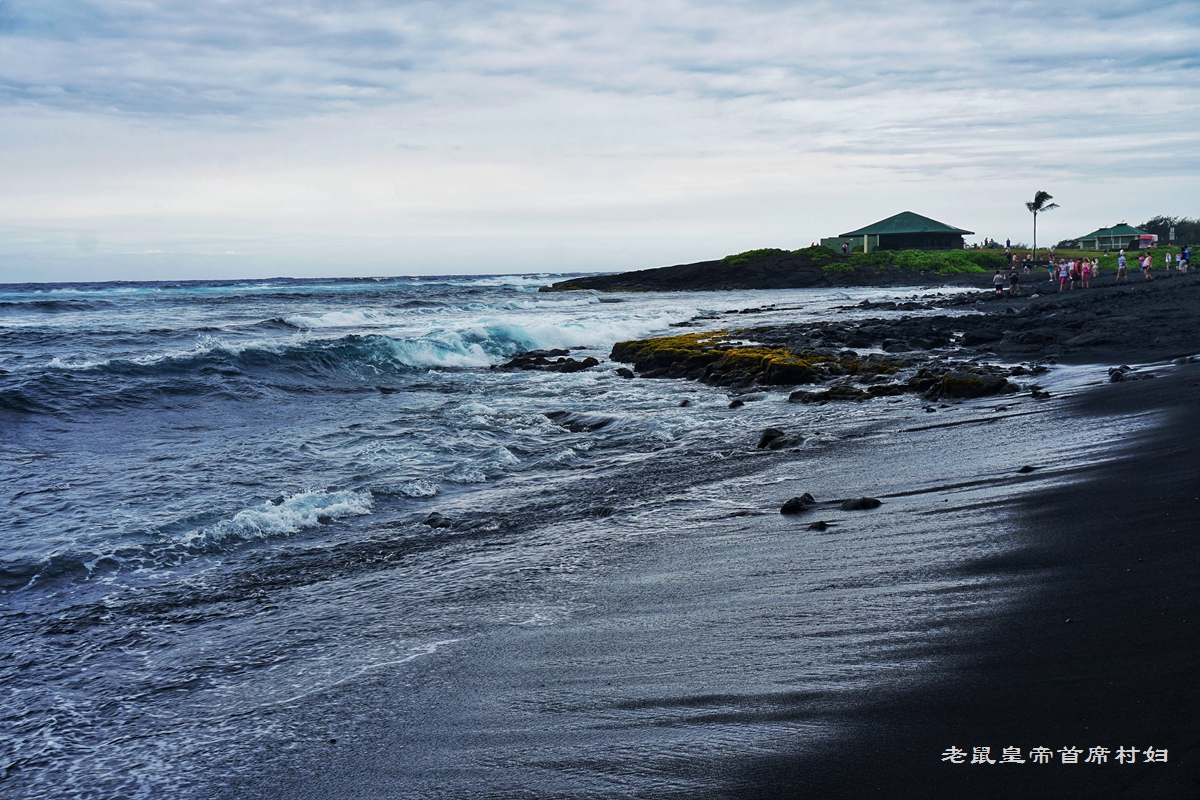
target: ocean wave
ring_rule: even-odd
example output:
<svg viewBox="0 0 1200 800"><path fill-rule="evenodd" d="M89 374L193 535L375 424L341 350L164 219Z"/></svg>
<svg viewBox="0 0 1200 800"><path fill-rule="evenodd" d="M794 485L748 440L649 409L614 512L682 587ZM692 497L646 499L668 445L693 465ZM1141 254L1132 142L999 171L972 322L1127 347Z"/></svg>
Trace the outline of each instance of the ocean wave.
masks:
<svg viewBox="0 0 1200 800"><path fill-rule="evenodd" d="M238 512L232 518L198 530L190 531L178 537L177 542L192 551L207 550L234 542L260 540L275 536L288 535L338 519L371 514L373 507L373 495L368 491L357 492L344 490L334 492L312 491L289 496Z"/></svg>
<svg viewBox="0 0 1200 800"><path fill-rule="evenodd" d="M347 328L393 326L404 323L408 317L384 310L374 309L353 309L326 312L318 315L292 315L282 320L287 324L299 329Z"/></svg>
<svg viewBox="0 0 1200 800"><path fill-rule="evenodd" d="M408 482L397 487L397 491L404 496L412 498L426 498L436 496L439 492L439 488L436 482L425 479L420 479Z"/></svg>
<svg viewBox="0 0 1200 800"><path fill-rule="evenodd" d="M34 312L54 314L53 313L92 311L111 307L111 303L102 300L86 299L31 299L27 300L0 300L0 314Z"/></svg>

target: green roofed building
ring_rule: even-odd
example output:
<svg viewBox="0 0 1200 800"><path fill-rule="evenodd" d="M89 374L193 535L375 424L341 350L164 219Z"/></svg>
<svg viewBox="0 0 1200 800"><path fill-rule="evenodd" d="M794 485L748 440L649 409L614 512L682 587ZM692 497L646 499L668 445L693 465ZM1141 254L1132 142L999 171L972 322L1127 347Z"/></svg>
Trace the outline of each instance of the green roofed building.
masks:
<svg viewBox="0 0 1200 800"><path fill-rule="evenodd" d="M821 244L839 250L845 241L852 252L883 250L961 250L964 246L963 235L973 235L972 231L956 228L912 212L906 211L859 229L842 234L838 237L822 239Z"/></svg>
<svg viewBox="0 0 1200 800"><path fill-rule="evenodd" d="M1102 228L1092 232L1078 239L1079 247L1083 249L1102 250L1137 249L1141 238L1151 236L1146 232L1123 222L1108 228Z"/></svg>

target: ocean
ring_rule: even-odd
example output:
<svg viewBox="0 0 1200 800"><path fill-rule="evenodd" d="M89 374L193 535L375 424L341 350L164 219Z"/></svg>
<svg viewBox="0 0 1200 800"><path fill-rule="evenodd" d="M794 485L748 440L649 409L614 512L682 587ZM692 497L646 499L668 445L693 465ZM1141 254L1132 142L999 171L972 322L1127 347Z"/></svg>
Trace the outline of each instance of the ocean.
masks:
<svg viewBox="0 0 1200 800"><path fill-rule="evenodd" d="M1078 425L1047 412L1049 436L1034 442L1006 435L1004 415L1052 410L1025 398L975 400L928 413L916 396L799 407L782 391L752 391L733 409L730 391L681 380L622 379L607 356L615 341L689 331L895 313L853 309L862 300L911 299L912 288L650 294L538 293L560 275L523 276L0 285L0 796L19 798L694 796L721 790L760 754L802 749L838 736L838 709L880 690L923 680L940 633L1030 591L1037 574L1020 579L965 568L1019 547L1020 526L997 500L1044 488L1098 455L1098 445L1131 420ZM822 512L834 525L820 534L777 512L782 501L807 490L821 500L868 495L885 499L879 512ZM603 362L574 374L492 369L522 351L551 347ZM1059 395L1103 380L1101 369L1057 367L1039 381ZM804 443L785 453L755 448L765 426L803 432ZM1001 425L934 426L932 422L999 420Z"/></svg>

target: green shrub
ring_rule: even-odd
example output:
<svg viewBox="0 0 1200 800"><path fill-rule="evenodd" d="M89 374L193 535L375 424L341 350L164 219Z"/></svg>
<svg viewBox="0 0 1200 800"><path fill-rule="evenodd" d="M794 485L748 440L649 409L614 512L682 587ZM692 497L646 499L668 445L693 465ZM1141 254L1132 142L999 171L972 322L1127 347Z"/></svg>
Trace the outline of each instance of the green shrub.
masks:
<svg viewBox="0 0 1200 800"><path fill-rule="evenodd" d="M837 258L839 254L831 248L820 245L815 245L805 248L799 249L793 252L798 255L807 256L813 263L820 264L825 262L832 261Z"/></svg>
<svg viewBox="0 0 1200 800"><path fill-rule="evenodd" d="M892 265L895 253L888 251L876 251L867 253L858 252L850 255L849 263L857 268L862 267L867 267L886 268Z"/></svg>
<svg viewBox="0 0 1200 800"><path fill-rule="evenodd" d="M776 248L763 248L726 256L722 259L724 263L732 266L741 265L760 258L773 255L787 255L789 251Z"/></svg>

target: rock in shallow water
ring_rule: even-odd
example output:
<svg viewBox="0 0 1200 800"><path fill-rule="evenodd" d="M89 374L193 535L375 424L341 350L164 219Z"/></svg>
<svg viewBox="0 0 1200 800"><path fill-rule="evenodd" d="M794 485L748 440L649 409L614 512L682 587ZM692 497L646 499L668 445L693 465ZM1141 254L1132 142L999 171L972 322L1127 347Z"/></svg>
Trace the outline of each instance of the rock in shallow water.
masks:
<svg viewBox="0 0 1200 800"><path fill-rule="evenodd" d="M779 450L797 446L803 443L804 437L798 434L788 434L782 430L777 428L769 427L764 430L757 445L759 449L767 448L773 450Z"/></svg>
<svg viewBox="0 0 1200 800"><path fill-rule="evenodd" d="M510 370L514 369L531 370L540 370L567 373L577 372L598 365L598 359L589 356L581 361L566 357L569 351L560 349L553 350L536 350L516 355L508 362L502 365L492 367L492 369Z"/></svg>
<svg viewBox="0 0 1200 800"><path fill-rule="evenodd" d="M794 497L785 502L781 508L780 513L785 515L798 514L808 510L817 503L810 493L805 493L798 497Z"/></svg>
<svg viewBox="0 0 1200 800"><path fill-rule="evenodd" d="M422 523L434 529L448 528L453 526L453 521L438 512L432 512Z"/></svg>

